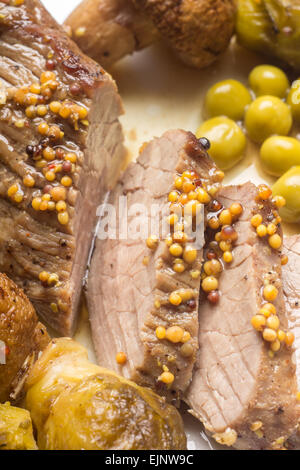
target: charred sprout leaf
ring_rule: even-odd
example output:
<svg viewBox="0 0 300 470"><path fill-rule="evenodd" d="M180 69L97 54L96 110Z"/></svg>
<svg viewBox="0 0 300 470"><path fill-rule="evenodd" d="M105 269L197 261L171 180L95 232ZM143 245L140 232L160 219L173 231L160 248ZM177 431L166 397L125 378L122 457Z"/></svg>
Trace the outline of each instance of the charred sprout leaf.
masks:
<svg viewBox="0 0 300 470"><path fill-rule="evenodd" d="M236 30L239 43L245 47L260 53L265 53L284 61L294 68L300 71L300 0L239 0Z"/></svg>
<svg viewBox="0 0 300 470"><path fill-rule="evenodd" d="M36 450L37 448L33 435L32 423L29 412L23 409L13 407L8 403L0 404L0 450Z"/></svg>
<svg viewBox="0 0 300 470"><path fill-rule="evenodd" d="M164 401L149 390L134 387L129 383L104 373L102 373L84 380L67 394L62 394L53 406L52 411L45 428L47 435L47 449L77 449L81 448L93 450L102 449L140 450L149 449L177 449L182 448L183 443L177 416L177 411L164 403Z"/></svg>
<svg viewBox="0 0 300 470"><path fill-rule="evenodd" d="M78 449L93 450L108 450L112 449L131 450L143 450L158 449L169 450L186 448L186 439L181 418L177 410L149 389L141 387L110 371L90 363L85 349L75 341L65 338L52 341L41 357L36 363L27 381L26 407L30 410L33 421L37 430L39 448L45 450L74 450Z"/></svg>

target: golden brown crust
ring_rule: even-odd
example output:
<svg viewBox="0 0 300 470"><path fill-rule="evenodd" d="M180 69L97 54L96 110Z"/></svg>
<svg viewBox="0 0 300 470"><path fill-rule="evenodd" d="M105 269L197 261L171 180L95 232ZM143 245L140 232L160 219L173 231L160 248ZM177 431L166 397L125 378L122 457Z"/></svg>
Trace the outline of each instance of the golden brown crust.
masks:
<svg viewBox="0 0 300 470"><path fill-rule="evenodd" d="M57 63L56 69L60 72L61 79L67 83L79 82L87 95L91 96L92 92L100 86L103 81L112 79L103 69L90 58L83 55L79 48L66 34L64 30L51 16L42 5L39 0L25 0L24 4L14 9L7 7L3 7L5 18L0 21L0 33L13 28L15 36L18 36L26 42L38 43L39 47L49 44L55 52L55 59ZM1 2L5 4L8 2Z"/></svg>
<svg viewBox="0 0 300 470"><path fill-rule="evenodd" d="M227 48L234 31L235 22L236 4L236 0L133 0L134 4L151 18L161 34L168 42L171 47L186 64L201 68L206 67L213 63Z"/></svg>
<svg viewBox="0 0 300 470"><path fill-rule="evenodd" d="M234 31L236 7L236 0L84 0L71 14L65 23L73 29L73 38L79 45L84 52L104 64L109 66L126 55L148 46L160 35L186 64L201 68L206 67L214 62L227 48ZM77 30L83 33L76 35Z"/></svg>
<svg viewBox="0 0 300 470"><path fill-rule="evenodd" d="M107 68L123 57L136 51L144 48L151 44L158 36L157 30L150 19L145 15L134 7L131 0L83 0L67 19L65 24L71 27L73 38L84 52Z"/></svg>
<svg viewBox="0 0 300 470"><path fill-rule="evenodd" d="M6 364L0 364L0 402L4 402L10 398L10 394L18 382L17 378L22 378L20 372L27 358L32 355L36 357L40 351L44 349L49 342L49 338L45 327L39 322L33 307L23 291L16 286L6 275L0 273L0 340L6 345Z"/></svg>
<svg viewBox="0 0 300 470"><path fill-rule="evenodd" d="M122 131L118 118L123 109L114 81L102 68L91 59L85 56L50 16L38 0L25 0L15 8L11 0L4 3L0 1L1 75L5 90L1 90L4 98L1 108L1 133L7 137L1 148L1 217L10 221L1 232L1 253L0 272L4 272L23 288L40 315L50 325L61 333L69 335L75 330L81 286L96 221L96 209L107 189L113 186L121 167L125 153ZM43 212L35 200L36 196L48 191L49 202L57 188L65 202L63 216L56 211L54 202L43 204ZM36 105L43 104L43 116L39 116L36 107L29 112L25 96L30 95ZM8 194L8 188L15 183L22 193L17 204ZM46 146L52 160L42 169L36 161L41 159ZM39 82L36 95L31 95L29 88ZM72 153L72 164L66 163L67 151ZM45 282L49 273L56 274L50 283ZM52 90L45 83L51 76L53 80ZM28 187L24 180L30 176L32 186ZM50 174L51 186L46 173L55 169L55 173ZM44 272L46 277L43 282L39 275ZM44 129L44 135L39 130L40 123ZM21 100L15 99L20 92L22 96ZM18 119L20 127L13 126ZM54 100L55 113L51 105Z"/></svg>

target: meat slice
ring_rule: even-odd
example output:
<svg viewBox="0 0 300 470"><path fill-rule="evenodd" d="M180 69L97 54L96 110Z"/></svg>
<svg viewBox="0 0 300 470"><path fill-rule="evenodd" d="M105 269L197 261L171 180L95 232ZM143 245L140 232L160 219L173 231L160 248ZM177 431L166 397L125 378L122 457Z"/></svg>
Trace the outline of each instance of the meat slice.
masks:
<svg viewBox="0 0 300 470"><path fill-rule="evenodd" d="M94 343L99 364L121 373L139 383L153 387L158 391L175 399L179 393L185 390L190 381L198 344L198 318L197 311L204 237L203 220L198 233L199 237L195 261L191 264L185 263L185 271L180 273L173 270L175 258L169 252L168 240L169 230L164 237L157 233L158 242L154 251L146 246L146 238L153 235L151 223L155 221L154 213L159 214L162 222L170 213L168 195L174 186L174 178L187 170L197 172L196 183L213 187L220 181L220 173L210 160L200 142L190 133L178 130L168 132L146 145L137 162L131 164L115 190L110 196L109 203L117 211L117 221L120 217L119 204L123 205L121 197L125 198L128 209L128 231L121 216L122 223L117 222L117 239L100 239L99 231L90 269L87 296ZM167 329L173 326L185 331L184 344L181 337L173 342L166 338L158 339L155 331L158 326ZM170 293L179 292L183 300L179 306L172 305L169 300ZM167 385L160 375L169 371L175 378L174 382ZM117 365L116 356L118 352L126 353L127 359L125 364ZM166 380L172 382L172 375L166 375ZM201 207L203 216L203 205L199 203Z"/></svg>
<svg viewBox="0 0 300 470"><path fill-rule="evenodd" d="M26 0L22 2L0 1L0 221L1 225L0 242L0 271L7 273L19 286L23 287L38 312L48 324L64 335L71 335L74 331L82 283L96 219L96 209L106 191L115 184L124 155L123 138L118 118L123 109L115 84L109 75L89 58L85 57L50 16L38 0Z"/></svg>
<svg viewBox="0 0 300 470"><path fill-rule="evenodd" d="M218 442L234 446L239 449L264 449L281 447L286 438L295 430L299 416L299 407L296 401L297 386L295 376L295 368L292 362L292 351L284 345L271 357L269 344L263 340L261 332L257 332L251 325L251 320L264 303L262 292L263 286L269 283L278 287L278 297L274 303L281 323L280 329L287 331L288 325L281 283L281 262L280 253L271 249L266 239L258 237L250 221L253 215L260 212L265 222L272 220L275 208L272 203L256 202L257 189L251 182L241 186L229 186L219 191L218 199L225 207L229 207L234 201L243 204L244 211L235 228L239 237L233 252L234 258L232 264L226 266L219 280L220 302L213 307L205 301L199 306L199 355L192 383L186 394L186 400L195 416L202 421L206 429Z"/></svg>
<svg viewBox="0 0 300 470"><path fill-rule="evenodd" d="M300 235L290 236L285 238L284 248L283 252L288 256L288 263L283 266L283 290L289 326L290 331L294 334L294 358L296 366L296 373L298 389L300 392ZM300 434L298 430L289 440L289 443L293 448L300 449Z"/></svg>

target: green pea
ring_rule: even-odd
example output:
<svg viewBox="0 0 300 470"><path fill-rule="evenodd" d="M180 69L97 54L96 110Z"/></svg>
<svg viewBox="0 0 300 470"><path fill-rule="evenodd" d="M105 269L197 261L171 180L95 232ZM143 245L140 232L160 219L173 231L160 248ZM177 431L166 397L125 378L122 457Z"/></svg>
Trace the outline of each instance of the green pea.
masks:
<svg viewBox="0 0 300 470"><path fill-rule="evenodd" d="M260 156L262 164L266 172L275 176L280 176L292 167L300 164L300 143L296 138L281 136L272 136L265 141L262 146L260 152Z"/></svg>
<svg viewBox="0 0 300 470"><path fill-rule="evenodd" d="M220 116L222 117L216 117L204 122L197 131L196 135L198 138L205 137L210 141L211 146L209 152L210 155L217 164L221 170L228 170L236 164L242 159L246 145L246 138L240 127L232 120L226 117Z"/></svg>
<svg viewBox="0 0 300 470"><path fill-rule="evenodd" d="M273 194L274 196L278 195L284 197L286 201L286 206L280 209L280 214L283 220L287 222L294 223L300 223L300 166L295 166L287 172L274 184L273 189Z"/></svg>
<svg viewBox="0 0 300 470"><path fill-rule="evenodd" d="M245 109L252 101L251 95L247 88L241 83L235 80L229 79L217 83L208 90L205 100L205 112L208 117L213 117L223 115L235 120L242 120L245 113Z"/></svg>
<svg viewBox="0 0 300 470"><path fill-rule="evenodd" d="M289 93L287 98L287 102L291 108L292 115L294 119L298 122L300 122L300 79L294 81L292 85Z"/></svg>
<svg viewBox="0 0 300 470"><path fill-rule="evenodd" d="M285 98L286 94L289 87L289 81L285 73L280 69L276 67L269 65L260 65L253 69L249 76L249 84L252 89L257 97L265 95L270 95L275 96L281 98Z"/></svg>
<svg viewBox="0 0 300 470"><path fill-rule="evenodd" d="M290 107L278 98L273 96L266 95L259 98L252 102L246 112L245 119L245 125L249 136L255 143L261 143L269 137L273 135L287 135L292 127L292 117Z"/></svg>

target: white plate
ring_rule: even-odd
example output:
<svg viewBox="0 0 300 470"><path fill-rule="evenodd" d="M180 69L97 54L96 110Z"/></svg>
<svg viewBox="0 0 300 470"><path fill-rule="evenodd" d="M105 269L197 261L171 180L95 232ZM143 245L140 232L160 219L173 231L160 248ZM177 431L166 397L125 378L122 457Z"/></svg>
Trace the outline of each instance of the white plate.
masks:
<svg viewBox="0 0 300 470"><path fill-rule="evenodd" d="M247 83L247 77L253 66L263 62L262 58L233 46L220 61L209 69L198 71L184 66L174 58L172 54L161 45L157 45L123 60L110 71L117 82L124 104L126 114L122 118L126 141L131 157L135 158L142 143L162 134L166 130L173 128L180 128L195 132L202 120L202 106L203 96L210 85L217 81L227 78L235 78ZM226 175L225 183L242 183L250 180L256 183L265 181L272 183L272 178L268 178L262 171L256 157L257 149L249 143L246 158ZM219 448L216 444L210 443L203 433L203 429L199 422L187 414L184 418L188 441L189 450ZM62 22L71 11L79 4L81 0L43 0L44 4L58 22ZM76 337L89 351L91 360L95 360L87 314L86 312L82 317ZM299 231L299 227L285 226L285 231L289 233Z"/></svg>

